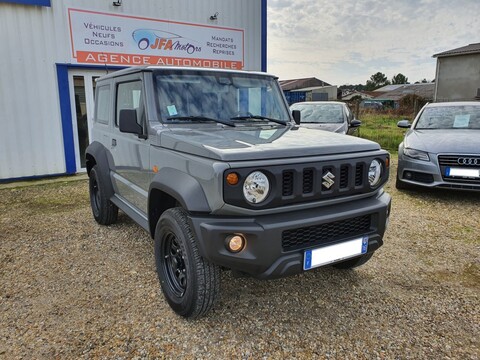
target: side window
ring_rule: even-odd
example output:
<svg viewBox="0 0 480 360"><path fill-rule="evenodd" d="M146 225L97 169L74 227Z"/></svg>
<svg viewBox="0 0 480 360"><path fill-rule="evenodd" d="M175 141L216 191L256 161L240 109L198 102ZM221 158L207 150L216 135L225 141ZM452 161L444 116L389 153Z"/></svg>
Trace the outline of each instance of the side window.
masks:
<svg viewBox="0 0 480 360"><path fill-rule="evenodd" d="M115 123L118 127L118 122L120 110L127 109L135 109L137 112L137 120L139 124L143 124L143 119L144 113L143 106L142 81L131 81L133 82L122 83L118 84L117 88L116 105L116 112Z"/></svg>
<svg viewBox="0 0 480 360"><path fill-rule="evenodd" d="M106 86L101 86L97 88L96 108L96 112L95 117L96 121L103 124L109 124L110 90L110 85L104 85Z"/></svg>

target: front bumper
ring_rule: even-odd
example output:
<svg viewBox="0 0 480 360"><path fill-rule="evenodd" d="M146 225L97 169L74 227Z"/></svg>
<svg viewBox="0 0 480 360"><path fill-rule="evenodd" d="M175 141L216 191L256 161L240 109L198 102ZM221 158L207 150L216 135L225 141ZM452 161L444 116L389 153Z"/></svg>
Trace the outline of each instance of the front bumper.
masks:
<svg viewBox="0 0 480 360"><path fill-rule="evenodd" d="M385 231L391 204L391 197L381 190L377 195L373 197L340 204L286 213L260 216L255 218L237 217L190 216L191 225L194 230L201 255L212 263L234 270L246 273L258 278L277 278L303 272L304 250L339 243L367 235L369 239L368 249L369 253L378 249L383 243L382 239ZM246 247L238 253L230 253L225 246L225 240L229 235L242 233L246 239ZM303 242L302 235L308 234L310 228L319 233L318 229L327 229L337 227L338 231L331 231L333 238ZM291 240L285 242L285 232L299 231L295 233L299 241L292 245ZM368 219L367 226L357 225L358 221L354 219ZM343 232L342 227L349 224L350 220L356 224Z"/></svg>
<svg viewBox="0 0 480 360"><path fill-rule="evenodd" d="M462 190L467 190L480 191L480 180L474 180L466 178L459 178L442 176L442 171L445 176L445 166L439 163L439 157L435 154L429 153L430 161L425 161L413 159L404 155L400 148L398 158L397 179L411 185L435 188L435 187ZM463 168L459 165L453 165L456 167ZM467 169L472 167L463 167Z"/></svg>

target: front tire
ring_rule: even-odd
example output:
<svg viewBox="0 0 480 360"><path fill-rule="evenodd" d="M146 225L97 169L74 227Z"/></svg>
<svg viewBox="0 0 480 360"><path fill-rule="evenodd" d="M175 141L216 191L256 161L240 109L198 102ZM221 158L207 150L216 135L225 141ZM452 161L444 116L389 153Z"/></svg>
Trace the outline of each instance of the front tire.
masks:
<svg viewBox="0 0 480 360"><path fill-rule="evenodd" d="M197 318L206 314L213 306L218 296L220 287L220 267L210 263L200 255L193 232L190 227L185 209L173 208L164 212L158 222L155 233L155 254L156 266L163 293L171 308L178 314L186 318Z"/></svg>
<svg viewBox="0 0 480 360"><path fill-rule="evenodd" d="M93 215L95 219L99 224L104 225L108 225L112 224L116 222L118 217L118 207L111 202L106 196L105 191L105 185L102 180L101 176L99 176L99 169L97 164L90 170L89 179L89 185L90 201Z"/></svg>

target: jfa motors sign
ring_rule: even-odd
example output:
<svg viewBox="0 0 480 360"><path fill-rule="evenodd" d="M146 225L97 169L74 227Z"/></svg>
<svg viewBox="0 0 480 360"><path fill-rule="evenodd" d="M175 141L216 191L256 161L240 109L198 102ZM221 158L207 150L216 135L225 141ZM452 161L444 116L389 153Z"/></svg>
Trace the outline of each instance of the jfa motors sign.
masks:
<svg viewBox="0 0 480 360"><path fill-rule="evenodd" d="M121 65L159 65L237 69L242 69L244 65L244 30L139 17L68 8L68 14L73 63Z"/></svg>

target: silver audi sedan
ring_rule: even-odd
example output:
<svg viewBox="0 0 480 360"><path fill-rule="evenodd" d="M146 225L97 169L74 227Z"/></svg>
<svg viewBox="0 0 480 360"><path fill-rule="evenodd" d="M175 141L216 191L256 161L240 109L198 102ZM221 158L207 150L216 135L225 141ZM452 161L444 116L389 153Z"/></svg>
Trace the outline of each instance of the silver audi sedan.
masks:
<svg viewBox="0 0 480 360"><path fill-rule="evenodd" d="M398 164L396 184L397 189L404 189L418 186L480 191L480 102L449 102L445 103L433 103L425 105L411 124L407 119L397 123L398 127L408 129L398 151Z"/></svg>

